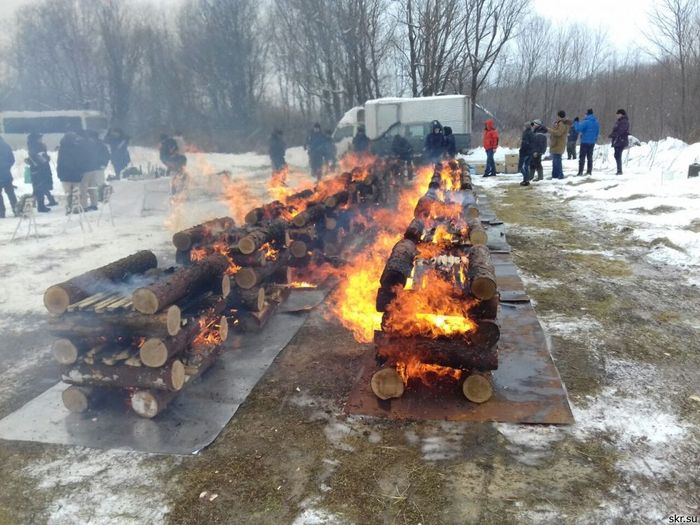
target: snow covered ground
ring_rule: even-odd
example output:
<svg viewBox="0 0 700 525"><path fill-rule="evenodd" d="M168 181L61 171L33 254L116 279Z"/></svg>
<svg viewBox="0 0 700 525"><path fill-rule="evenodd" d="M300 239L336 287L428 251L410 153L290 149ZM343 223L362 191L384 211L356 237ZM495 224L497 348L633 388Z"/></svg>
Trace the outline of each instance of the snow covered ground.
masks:
<svg viewBox="0 0 700 525"><path fill-rule="evenodd" d="M623 175L617 177L612 147L598 145L594 152L594 168L592 177L576 177L578 160L564 161L565 180L546 180L534 183L527 189L546 192L569 204L591 228L604 223L614 224L622 230L631 232L647 250L645 257L654 262L682 268L690 284L700 285L700 178L687 179L689 165L700 161L700 143L689 145L672 137L658 142L650 142L628 149L623 156ZM479 185L486 187L519 183L522 176L500 174L495 178L479 179ZM466 158L471 162L485 160L485 154L482 147ZM545 179L551 175L551 162L544 161ZM514 150L501 151L500 155L518 152Z"/></svg>

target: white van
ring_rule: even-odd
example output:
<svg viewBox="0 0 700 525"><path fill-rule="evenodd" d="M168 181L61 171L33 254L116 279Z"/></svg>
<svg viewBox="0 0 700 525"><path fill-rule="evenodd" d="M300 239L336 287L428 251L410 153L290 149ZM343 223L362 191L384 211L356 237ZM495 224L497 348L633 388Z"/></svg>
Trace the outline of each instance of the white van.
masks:
<svg viewBox="0 0 700 525"><path fill-rule="evenodd" d="M92 110L65 110L61 111L6 111L0 112L0 133L13 149L26 149L27 135L33 132L42 134L44 142L49 150L56 149L65 133L89 129L94 130L103 135L108 127L108 120L101 112Z"/></svg>

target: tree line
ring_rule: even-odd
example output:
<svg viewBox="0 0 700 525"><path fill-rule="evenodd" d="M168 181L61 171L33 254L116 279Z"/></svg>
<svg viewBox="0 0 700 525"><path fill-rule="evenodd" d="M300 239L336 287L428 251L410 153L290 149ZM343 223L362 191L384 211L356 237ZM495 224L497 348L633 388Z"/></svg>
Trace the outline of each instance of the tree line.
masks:
<svg viewBox="0 0 700 525"><path fill-rule="evenodd" d="M559 108L574 114L592 106L600 116L624 106L630 115L634 134L643 140L671 135L690 141L699 139L697 109L700 100L700 12L696 0L661 0L653 4L648 34L640 35L638 48L625 52L613 49L604 33L579 24L557 26L533 13L529 0L215 0L183 0L182 4L159 7L129 0L38 0L18 10L0 66L0 109L73 109L86 107L105 111L114 125L126 128L138 141L153 142L161 131L181 130L205 150L240 151L264 144L272 127L285 128L290 142L300 143L311 122L320 121L325 128L332 128L345 111L369 99L385 96L425 96L443 93L463 93L471 96L473 103L493 114L501 129L518 129L526 119L552 120ZM478 110L475 127L480 127Z"/></svg>

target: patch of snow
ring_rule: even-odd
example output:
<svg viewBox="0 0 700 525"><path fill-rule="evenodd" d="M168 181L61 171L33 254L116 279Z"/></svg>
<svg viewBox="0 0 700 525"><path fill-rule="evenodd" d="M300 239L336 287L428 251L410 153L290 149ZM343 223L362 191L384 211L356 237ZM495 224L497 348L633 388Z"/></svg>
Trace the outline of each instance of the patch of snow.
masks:
<svg viewBox="0 0 700 525"><path fill-rule="evenodd" d="M507 441L506 448L519 462L532 466L540 465L550 457L556 443L567 437L567 432L563 427L549 426L522 425L506 423L494 423L495 427Z"/></svg>
<svg viewBox="0 0 700 525"><path fill-rule="evenodd" d="M72 525L78 523L98 523L102 525L126 525L146 523L156 524L163 523L169 511L168 502L165 498L166 490L153 490L154 480L167 478L173 466L167 462L145 463L143 455L133 453L66 450L58 460L38 461L24 469L25 473L38 481L37 489L52 494L60 494L48 506L49 515L47 523L51 525Z"/></svg>
<svg viewBox="0 0 700 525"><path fill-rule="evenodd" d="M292 523L292 525L341 525L347 523L346 521L339 516L328 511L322 509L317 506L319 503L319 498L310 498L302 502L301 506L303 510L295 519Z"/></svg>

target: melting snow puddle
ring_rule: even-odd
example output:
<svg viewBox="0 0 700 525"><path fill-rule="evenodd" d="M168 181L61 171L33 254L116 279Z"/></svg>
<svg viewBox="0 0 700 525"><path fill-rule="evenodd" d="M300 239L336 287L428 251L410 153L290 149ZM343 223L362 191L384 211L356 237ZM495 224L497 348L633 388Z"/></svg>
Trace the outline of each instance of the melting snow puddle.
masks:
<svg viewBox="0 0 700 525"><path fill-rule="evenodd" d="M311 498L302 502L301 506L303 510L292 523L292 525L340 525L347 522L339 516L317 507L320 500L319 498Z"/></svg>

